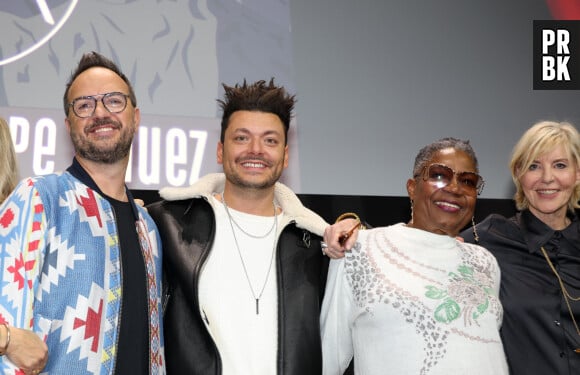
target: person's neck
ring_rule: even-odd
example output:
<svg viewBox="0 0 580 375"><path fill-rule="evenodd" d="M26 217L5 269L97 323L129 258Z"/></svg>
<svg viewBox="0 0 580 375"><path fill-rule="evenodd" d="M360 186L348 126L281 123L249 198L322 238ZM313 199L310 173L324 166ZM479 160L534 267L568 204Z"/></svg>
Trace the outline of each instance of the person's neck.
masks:
<svg viewBox="0 0 580 375"><path fill-rule="evenodd" d="M247 189L242 189L229 186L226 184L224 191L221 198L227 205L229 207L237 211L260 216L272 216L273 212L274 188L253 190Z"/></svg>
<svg viewBox="0 0 580 375"><path fill-rule="evenodd" d="M571 221L567 216L567 208L562 209L556 212L546 214L530 209L531 213L549 227L554 230L563 230L570 225Z"/></svg>
<svg viewBox="0 0 580 375"><path fill-rule="evenodd" d="M128 160L129 159L124 159L118 162L111 164L99 163L82 158L77 155L76 158L79 163L90 176L102 192L104 194L119 201L127 202L128 200L125 184L125 178Z"/></svg>
<svg viewBox="0 0 580 375"><path fill-rule="evenodd" d="M411 221L407 222L409 223L404 224L405 226L416 229L421 230L435 234L440 235L446 235L453 238L457 238L459 234L459 232L452 232L437 228L431 228L425 227L421 225L417 225Z"/></svg>

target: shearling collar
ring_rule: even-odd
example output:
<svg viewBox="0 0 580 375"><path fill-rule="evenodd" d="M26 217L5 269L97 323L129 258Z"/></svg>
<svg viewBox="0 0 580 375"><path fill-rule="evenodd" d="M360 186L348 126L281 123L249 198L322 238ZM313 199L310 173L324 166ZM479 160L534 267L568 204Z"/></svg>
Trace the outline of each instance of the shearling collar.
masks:
<svg viewBox="0 0 580 375"><path fill-rule="evenodd" d="M322 237L325 228L329 225L318 215L304 206L294 192L289 188L280 182L276 182L274 195L276 203L282 208L285 216L292 221L296 221L297 227L308 230ZM158 192L162 198L169 201L181 200L204 197L211 202L210 196L215 193L222 194L225 184L225 174L221 173L212 173L201 177L198 181L191 185L186 187L169 187L163 188Z"/></svg>

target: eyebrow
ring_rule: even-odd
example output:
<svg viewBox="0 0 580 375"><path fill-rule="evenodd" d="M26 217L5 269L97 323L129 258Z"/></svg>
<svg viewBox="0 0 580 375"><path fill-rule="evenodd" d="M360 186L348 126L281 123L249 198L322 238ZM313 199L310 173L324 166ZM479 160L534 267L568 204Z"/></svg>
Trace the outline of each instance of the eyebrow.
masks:
<svg viewBox="0 0 580 375"><path fill-rule="evenodd" d="M570 162L570 158L566 157L565 158L561 158L550 161L550 163L561 162ZM540 161L539 159L536 159L532 160L532 163L540 163Z"/></svg>
<svg viewBox="0 0 580 375"><path fill-rule="evenodd" d="M476 170L472 171L468 170L457 170L453 168L452 168L446 164L437 162L434 163L426 165L426 167L428 167L432 165L437 165L445 167L450 169L456 173L458 174L463 173L471 173L478 174L480 173Z"/></svg>
<svg viewBox="0 0 580 375"><path fill-rule="evenodd" d="M259 136L266 136L271 135L282 136L282 135L279 131L273 130L267 130L261 133L258 133ZM248 129L246 128L239 128L234 130L234 133L255 134Z"/></svg>

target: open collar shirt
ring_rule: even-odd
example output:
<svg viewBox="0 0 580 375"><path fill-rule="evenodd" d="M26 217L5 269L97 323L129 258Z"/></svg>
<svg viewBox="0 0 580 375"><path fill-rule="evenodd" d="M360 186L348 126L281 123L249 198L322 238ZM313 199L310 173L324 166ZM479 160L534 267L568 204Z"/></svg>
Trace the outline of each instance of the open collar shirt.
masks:
<svg viewBox="0 0 580 375"><path fill-rule="evenodd" d="M569 294L573 297L580 297L580 223L576 214L570 213L571 224L563 230L554 230L537 218L528 209L509 219L493 214L476 227L480 238L479 243L493 253L499 263L502 275L500 296L504 309L504 318L501 333L510 369L512 374L540 375L565 375L580 374L580 335L571 316L580 324L580 300L566 302L558 280L541 251L541 246L545 249L550 259ZM464 233L466 241L473 241L473 231L469 230Z"/></svg>

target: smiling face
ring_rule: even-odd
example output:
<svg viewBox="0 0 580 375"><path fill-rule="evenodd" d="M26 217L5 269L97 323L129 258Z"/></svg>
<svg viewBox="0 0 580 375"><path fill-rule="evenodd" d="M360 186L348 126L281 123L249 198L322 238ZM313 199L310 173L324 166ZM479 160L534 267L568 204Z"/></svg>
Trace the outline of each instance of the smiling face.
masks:
<svg viewBox="0 0 580 375"><path fill-rule="evenodd" d="M285 143L285 134L283 125L279 117L271 113L241 110L235 112L230 116L223 143L219 142L217 149L217 157L218 163L223 164L224 172L226 176L226 183L234 187L257 190L272 188L288 164L288 147Z"/></svg>
<svg viewBox="0 0 580 375"><path fill-rule="evenodd" d="M133 106L129 99L125 109L119 113L110 113L104 106L99 96L93 116L86 118L78 118L71 109L65 121L78 158L99 163L111 164L127 158L140 118L139 110ZM71 85L68 94L69 103L78 97L105 94L111 92L119 92L127 94L129 90L126 83L116 74L108 69L100 67L93 67L80 74Z"/></svg>
<svg viewBox="0 0 580 375"><path fill-rule="evenodd" d="M519 180L523 192L529 204L529 208L532 213L541 220L549 225L565 219L567 209L576 185L580 182L580 169L574 163L564 146L560 145L550 151L538 156L520 177Z"/></svg>
<svg viewBox="0 0 580 375"><path fill-rule="evenodd" d="M407 189L409 196L413 202L413 221L408 226L438 234L443 234L455 237L459 232L471 219L474 213L477 193L466 189L457 183L456 176L449 185L439 188L436 183L424 179L421 175L407 181ZM474 161L465 152L451 148L446 148L436 152L433 156L425 165L435 164L442 164L458 172L477 172Z"/></svg>

